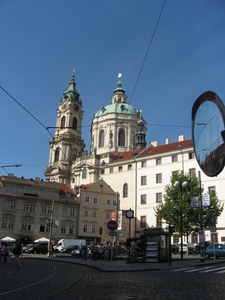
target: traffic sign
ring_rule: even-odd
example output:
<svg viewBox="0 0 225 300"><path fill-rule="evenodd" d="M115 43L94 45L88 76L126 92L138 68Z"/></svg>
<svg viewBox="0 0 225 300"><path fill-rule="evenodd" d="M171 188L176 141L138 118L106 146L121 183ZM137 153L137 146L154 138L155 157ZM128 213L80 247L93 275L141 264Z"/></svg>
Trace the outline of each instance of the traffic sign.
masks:
<svg viewBox="0 0 225 300"><path fill-rule="evenodd" d="M112 231L116 230L118 226L116 221L114 220L110 220L107 224L108 229Z"/></svg>

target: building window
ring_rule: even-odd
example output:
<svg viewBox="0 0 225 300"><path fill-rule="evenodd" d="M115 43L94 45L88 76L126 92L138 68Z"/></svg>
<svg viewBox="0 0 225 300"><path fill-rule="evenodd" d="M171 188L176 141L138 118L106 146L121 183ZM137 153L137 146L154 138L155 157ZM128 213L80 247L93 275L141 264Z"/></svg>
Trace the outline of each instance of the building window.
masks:
<svg viewBox="0 0 225 300"><path fill-rule="evenodd" d="M160 173L161 174L156 174L156 183L162 183L162 174Z"/></svg>
<svg viewBox="0 0 225 300"><path fill-rule="evenodd" d="M110 218L110 213L108 211L106 214L106 219L109 220Z"/></svg>
<svg viewBox="0 0 225 300"><path fill-rule="evenodd" d="M118 168L118 172L122 172L122 166L119 166Z"/></svg>
<svg viewBox="0 0 225 300"><path fill-rule="evenodd" d="M63 207L62 214L63 216L67 216L68 210L66 207Z"/></svg>
<svg viewBox="0 0 225 300"><path fill-rule="evenodd" d="M213 192L217 191L216 190L215 186L210 186L209 188L208 186L208 192L210 196Z"/></svg>
<svg viewBox="0 0 225 300"><path fill-rule="evenodd" d="M113 167L110 167L110 173L113 173Z"/></svg>
<svg viewBox="0 0 225 300"><path fill-rule="evenodd" d="M70 217L74 217L75 215L75 209L74 208L70 208Z"/></svg>
<svg viewBox="0 0 225 300"><path fill-rule="evenodd" d="M2 222L2 229L14 229L14 220L3 219Z"/></svg>
<svg viewBox="0 0 225 300"><path fill-rule="evenodd" d="M156 193L156 203L162 203L162 193Z"/></svg>
<svg viewBox="0 0 225 300"><path fill-rule="evenodd" d="M178 173L177 169L176 171L172 171L172 177L178 174Z"/></svg>
<svg viewBox="0 0 225 300"><path fill-rule="evenodd" d="M92 233L95 233L96 231L96 226L94 225L92 225L92 230L91 228Z"/></svg>
<svg viewBox="0 0 225 300"><path fill-rule="evenodd" d="M161 165L161 158L157 158L156 161L156 165Z"/></svg>
<svg viewBox="0 0 225 300"><path fill-rule="evenodd" d="M107 205L110 205L110 199L107 199Z"/></svg>
<svg viewBox="0 0 225 300"><path fill-rule="evenodd" d="M6 210L15 211L16 209L16 202L4 201L3 209Z"/></svg>
<svg viewBox="0 0 225 300"><path fill-rule="evenodd" d="M156 227L158 228L162 228L162 219L161 219L157 217L156 220Z"/></svg>
<svg viewBox="0 0 225 300"><path fill-rule="evenodd" d="M124 129L120 129L118 135L118 146L125 146L125 133Z"/></svg>
<svg viewBox="0 0 225 300"><path fill-rule="evenodd" d="M105 170L103 169L101 169L101 172L100 172L102 176L105 172Z"/></svg>
<svg viewBox="0 0 225 300"><path fill-rule="evenodd" d="M61 227L61 234L66 234L66 227L67 226L63 225Z"/></svg>
<svg viewBox="0 0 225 300"><path fill-rule="evenodd" d="M22 221L21 224L21 230L24 231L31 231L32 229L32 224L31 223L26 221Z"/></svg>
<svg viewBox="0 0 225 300"><path fill-rule="evenodd" d="M147 176L141 176L141 185L146 185L147 183Z"/></svg>
<svg viewBox="0 0 225 300"><path fill-rule="evenodd" d="M85 167L82 171L82 179L88 178L87 177L87 168Z"/></svg>
<svg viewBox="0 0 225 300"><path fill-rule="evenodd" d="M194 152L190 152L189 155L189 159L194 159L195 157Z"/></svg>
<svg viewBox="0 0 225 300"><path fill-rule="evenodd" d="M100 130L99 135L99 148L104 147L104 130L102 130L104 129Z"/></svg>
<svg viewBox="0 0 225 300"><path fill-rule="evenodd" d="M129 164L128 166L128 170L132 170L132 164Z"/></svg>
<svg viewBox="0 0 225 300"><path fill-rule="evenodd" d="M65 128L65 123L66 119L64 115L61 119L61 128Z"/></svg>
<svg viewBox="0 0 225 300"><path fill-rule="evenodd" d="M146 216L141 216L140 220L141 218L140 227L141 228L146 228Z"/></svg>
<svg viewBox="0 0 225 300"><path fill-rule="evenodd" d="M83 232L88 232L88 228L87 224L84 224L83 227Z"/></svg>
<svg viewBox="0 0 225 300"><path fill-rule="evenodd" d="M115 200L113 200L113 205L116 206L117 206L117 201Z"/></svg>
<svg viewBox="0 0 225 300"><path fill-rule="evenodd" d="M88 215L88 211L86 209L84 212L84 216L87 217Z"/></svg>
<svg viewBox="0 0 225 300"><path fill-rule="evenodd" d="M146 204L147 197L145 193L144 195L141 195L141 204Z"/></svg>
<svg viewBox="0 0 225 300"><path fill-rule="evenodd" d="M51 214L51 210L52 210L51 206L49 206L43 205L41 208L41 213L44 214L49 214L47 215Z"/></svg>
<svg viewBox="0 0 225 300"><path fill-rule="evenodd" d="M32 213L36 212L35 211L35 204L30 204L24 203L23 206L23 212Z"/></svg>
<svg viewBox="0 0 225 300"><path fill-rule="evenodd" d="M147 162L146 161L142 161L141 164L142 169L143 168L147 166Z"/></svg>
<svg viewBox="0 0 225 300"><path fill-rule="evenodd" d="M87 203L90 203L90 197L87 196L85 199L86 204Z"/></svg>
<svg viewBox="0 0 225 300"><path fill-rule="evenodd" d="M172 158L172 162L177 162L177 155L173 155Z"/></svg>
<svg viewBox="0 0 225 300"><path fill-rule="evenodd" d="M128 196L128 185L126 182L123 186L123 198L127 198Z"/></svg>
<svg viewBox="0 0 225 300"><path fill-rule="evenodd" d="M45 222L47 223L41 223L40 226L39 231L42 232L50 232L50 222Z"/></svg>
<svg viewBox="0 0 225 300"><path fill-rule="evenodd" d="M54 162L58 162L59 160L60 150L59 146L58 149L57 147L55 151Z"/></svg>
<svg viewBox="0 0 225 300"><path fill-rule="evenodd" d="M191 168L193 169L189 169L189 173L190 177L194 177L196 175L196 171L195 168Z"/></svg>
<svg viewBox="0 0 225 300"><path fill-rule="evenodd" d="M92 217L95 218L97 217L97 212L95 211L92 212Z"/></svg>
<svg viewBox="0 0 225 300"><path fill-rule="evenodd" d="M69 232L68 233L72 235L73 233L74 235L74 226L73 225L69 225Z"/></svg>
<svg viewBox="0 0 225 300"><path fill-rule="evenodd" d="M99 198L95 197L94 196L93 203L97 204L98 203L98 199Z"/></svg>
<svg viewBox="0 0 225 300"><path fill-rule="evenodd" d="M77 130L77 119L78 118L74 117L73 118L72 128L75 130Z"/></svg>
<svg viewBox="0 0 225 300"><path fill-rule="evenodd" d="M199 243L198 242L198 235L193 233L192 232L191 238L191 242L195 244Z"/></svg>

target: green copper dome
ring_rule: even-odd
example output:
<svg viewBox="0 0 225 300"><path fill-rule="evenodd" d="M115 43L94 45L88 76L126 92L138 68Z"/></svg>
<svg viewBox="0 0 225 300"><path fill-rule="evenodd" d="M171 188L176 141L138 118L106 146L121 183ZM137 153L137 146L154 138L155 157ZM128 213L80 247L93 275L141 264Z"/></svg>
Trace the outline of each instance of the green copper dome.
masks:
<svg viewBox="0 0 225 300"><path fill-rule="evenodd" d="M95 117L103 116L105 115L112 114L116 113L117 114L134 115L137 116L139 115L137 110L133 107L130 105L126 103L112 103L106 106L101 108L95 115Z"/></svg>

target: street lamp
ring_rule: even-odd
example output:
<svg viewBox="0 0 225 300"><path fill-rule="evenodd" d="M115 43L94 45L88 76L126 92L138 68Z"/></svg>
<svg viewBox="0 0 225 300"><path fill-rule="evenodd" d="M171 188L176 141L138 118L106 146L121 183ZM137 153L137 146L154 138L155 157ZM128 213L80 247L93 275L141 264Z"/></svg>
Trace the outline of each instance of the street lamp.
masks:
<svg viewBox="0 0 225 300"><path fill-rule="evenodd" d="M188 183L187 181L182 181L184 182L178 181L177 180L174 184L175 187L179 187L180 193L180 225L181 241L181 260L183 260L183 215L182 198L182 191L183 187L186 187Z"/></svg>

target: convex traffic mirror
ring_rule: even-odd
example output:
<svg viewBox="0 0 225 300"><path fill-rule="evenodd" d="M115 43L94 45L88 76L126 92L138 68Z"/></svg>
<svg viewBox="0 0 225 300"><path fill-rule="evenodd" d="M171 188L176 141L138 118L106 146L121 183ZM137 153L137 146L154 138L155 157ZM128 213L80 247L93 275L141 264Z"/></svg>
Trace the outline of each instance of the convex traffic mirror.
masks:
<svg viewBox="0 0 225 300"><path fill-rule="evenodd" d="M225 137L225 107L222 101L217 94L211 91L209 91L202 93L195 102L192 109L192 138L194 146L194 149L197 161L201 169L207 176L211 177L216 176L223 170L225 161L225 146L223 137Z"/></svg>

